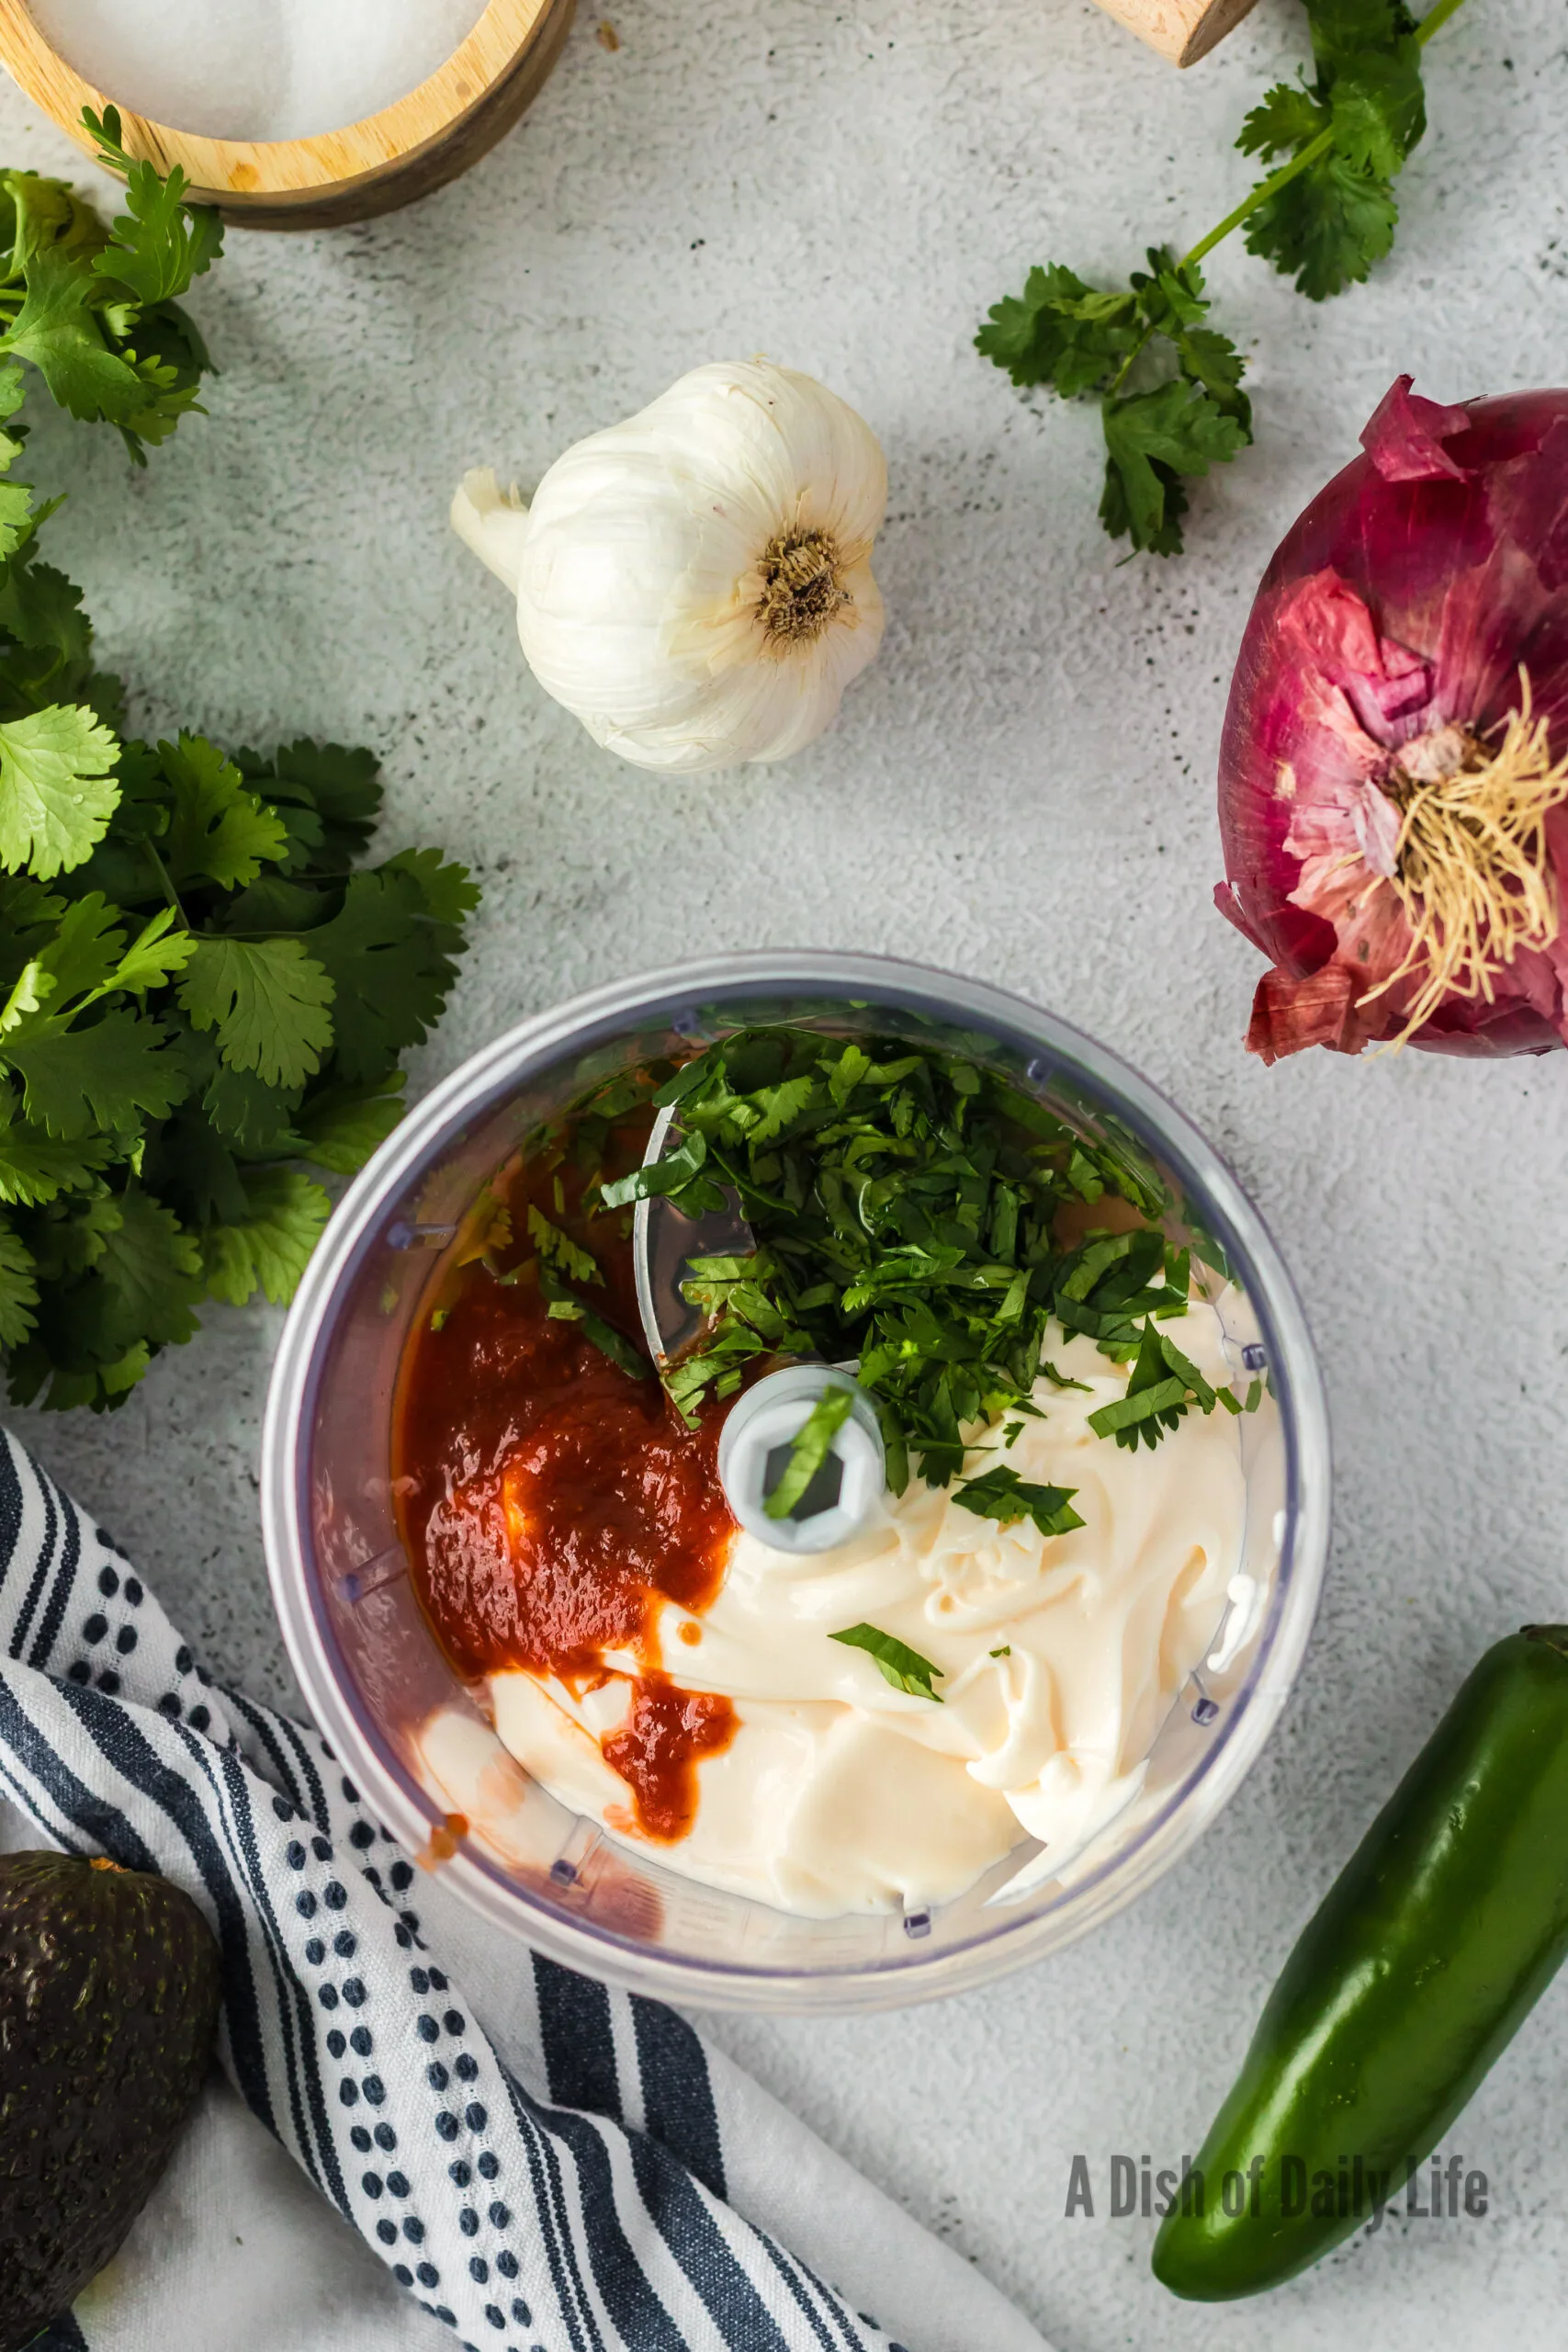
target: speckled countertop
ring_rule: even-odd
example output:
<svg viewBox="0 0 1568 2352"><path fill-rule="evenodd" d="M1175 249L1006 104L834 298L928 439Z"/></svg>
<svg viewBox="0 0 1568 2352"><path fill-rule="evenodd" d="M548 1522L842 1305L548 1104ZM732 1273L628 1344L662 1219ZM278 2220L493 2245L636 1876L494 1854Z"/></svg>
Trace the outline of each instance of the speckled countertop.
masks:
<svg viewBox="0 0 1568 2352"><path fill-rule="evenodd" d="M1211 786L1224 687L1251 589L1281 528L1337 464L1395 371L1440 399L1568 379L1568 241L1561 140L1568 58L1562 6L1509 0L1465 12L1428 54L1432 132L1404 179L1399 249L1371 286L1318 311L1229 245L1212 265L1223 320L1251 349L1259 446L1197 500L1186 560L1118 566L1094 519L1093 414L1023 405L968 346L980 311L1046 256L1115 274L1156 234L1190 239L1227 210L1247 182L1226 143L1258 89L1305 49L1292 0L1268 0L1209 62L1180 77L1081 0L615 1L615 53L587 14L523 127L464 181L402 216L321 237L236 234L194 304L223 370L210 409L135 476L112 442L43 413L28 453L30 478L76 493L50 530L50 553L85 584L107 662L135 682L140 719L260 742L301 730L376 743L386 755L395 838L437 840L477 868L487 895L459 996L415 1076L423 1086L519 1014L679 953L799 943L892 951L993 978L1095 1032L1165 1086L1228 1155L1272 1225L1303 1291L1328 1377L1337 1451L1335 1555L1317 1633L1283 1724L1230 1811L1154 1893L1088 1942L993 1989L929 2009L850 2022L719 2022L723 2044L1012 2293L1063 2352L1138 2346L1497 2344L1557 2346L1568 2281L1568 1983L1552 1990L1449 2140L1493 2183L1484 2222L1402 2222L1259 2307L1179 2308L1147 2277L1148 2222L1063 2218L1071 2154L1179 2157L1205 2122L1292 1937L1473 1657L1498 1632L1565 1600L1568 1062L1302 1061L1266 1072L1239 1048L1256 959L1208 906L1219 865ZM787 768L659 785L603 755L523 671L504 599L445 530L445 502L464 466L488 460L528 482L567 442L634 409L698 360L761 351L819 374L866 414L888 449L892 510L878 556L889 633L835 732ZM257 1432L277 1317L221 1311L109 1421L13 1415L13 1424L118 1534L217 1670L286 1695L256 1524ZM0 84L6 158L69 170L74 151Z"/></svg>

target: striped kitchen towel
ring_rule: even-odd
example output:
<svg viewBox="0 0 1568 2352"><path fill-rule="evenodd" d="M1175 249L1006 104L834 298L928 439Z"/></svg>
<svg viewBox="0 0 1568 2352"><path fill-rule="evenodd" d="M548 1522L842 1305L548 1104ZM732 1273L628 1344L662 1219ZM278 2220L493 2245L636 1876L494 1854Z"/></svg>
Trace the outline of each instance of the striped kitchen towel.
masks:
<svg viewBox="0 0 1568 2352"><path fill-rule="evenodd" d="M220 1939L226 1986L219 2055L240 2099L382 2265L380 2276L321 2211L291 2230L276 2154L218 2089L166 2179L121 2257L46 2342L102 2352L179 2352L231 2342L262 2352L344 2352L457 2342L503 2352L1043 2352L1034 2329L967 2265L927 2235L664 2006L602 1986L482 1929L400 1851L315 1732L208 1679L130 1566L13 1439L0 1432L0 1785L28 1820L28 1838L167 1875L192 1894Z"/></svg>

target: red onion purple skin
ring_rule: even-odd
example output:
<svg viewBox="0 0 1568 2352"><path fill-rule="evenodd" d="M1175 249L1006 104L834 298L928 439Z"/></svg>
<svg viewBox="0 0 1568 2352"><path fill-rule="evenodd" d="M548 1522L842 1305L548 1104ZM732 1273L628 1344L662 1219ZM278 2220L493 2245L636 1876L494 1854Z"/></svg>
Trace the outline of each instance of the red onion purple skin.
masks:
<svg viewBox="0 0 1568 2352"><path fill-rule="evenodd" d="M1277 1008L1311 996L1292 984L1334 981L1335 924L1291 901L1303 862L1285 845L1298 805L1277 792L1281 767L1332 784L1359 774L1331 730L1304 706L1300 615L1321 611L1322 575L1331 574L1367 605L1379 635L1430 664L1426 713L1371 723L1374 739L1392 747L1437 718L1467 724L1482 734L1518 706L1518 664L1528 667L1535 712L1549 718L1554 752L1568 741L1568 391L1538 391L1445 407L1411 394L1408 376L1396 381L1362 435L1366 448L1312 501L1273 555L1254 603L1232 684L1220 752L1219 808L1227 876L1215 902L1277 966L1260 985L1248 1046L1270 1060L1314 1038L1295 1035ZM1524 949L1504 974L1495 1003L1451 999L1410 1040L1427 1050L1473 1057L1543 1052L1564 1044L1563 979L1551 955ZM1315 1038L1348 1053L1403 1026L1397 989L1337 1035ZM1319 675L1358 695L1357 715L1366 723L1368 676L1328 661ZM1568 902L1568 818L1548 819L1550 850Z"/></svg>

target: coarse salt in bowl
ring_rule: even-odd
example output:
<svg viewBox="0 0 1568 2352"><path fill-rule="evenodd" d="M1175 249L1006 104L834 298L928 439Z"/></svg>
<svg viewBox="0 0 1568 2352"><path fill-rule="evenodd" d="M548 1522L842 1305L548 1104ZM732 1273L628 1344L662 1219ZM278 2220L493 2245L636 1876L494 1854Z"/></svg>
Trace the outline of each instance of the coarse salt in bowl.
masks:
<svg viewBox="0 0 1568 2352"><path fill-rule="evenodd" d="M216 206L232 224L277 229L333 226L390 211L446 184L480 157L514 123L553 67L570 26L575 0L0 0L0 58L17 85L98 164L103 161L82 117L118 107L126 153L166 174L177 166L188 181L188 201Z"/></svg>

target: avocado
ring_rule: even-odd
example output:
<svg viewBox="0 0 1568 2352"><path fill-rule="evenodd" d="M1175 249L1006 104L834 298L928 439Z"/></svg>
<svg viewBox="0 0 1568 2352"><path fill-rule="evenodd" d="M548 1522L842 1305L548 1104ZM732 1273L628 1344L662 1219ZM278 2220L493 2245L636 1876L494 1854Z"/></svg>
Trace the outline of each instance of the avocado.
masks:
<svg viewBox="0 0 1568 2352"><path fill-rule="evenodd" d="M162 2173L208 2072L220 1998L220 1962L216 1943L199 1909L181 1890L162 1878L61 1853L28 1851L0 1856L0 2352L17 2352L61 2313L117 2251Z"/></svg>

